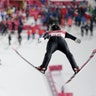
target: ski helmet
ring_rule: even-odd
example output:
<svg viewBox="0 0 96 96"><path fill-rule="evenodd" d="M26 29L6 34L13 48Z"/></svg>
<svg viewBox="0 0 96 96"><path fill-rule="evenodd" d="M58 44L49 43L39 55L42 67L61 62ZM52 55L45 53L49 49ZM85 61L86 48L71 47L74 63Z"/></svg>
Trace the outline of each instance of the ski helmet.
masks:
<svg viewBox="0 0 96 96"><path fill-rule="evenodd" d="M53 31L58 30L60 30L60 28L58 24L55 24L51 26L51 30Z"/></svg>

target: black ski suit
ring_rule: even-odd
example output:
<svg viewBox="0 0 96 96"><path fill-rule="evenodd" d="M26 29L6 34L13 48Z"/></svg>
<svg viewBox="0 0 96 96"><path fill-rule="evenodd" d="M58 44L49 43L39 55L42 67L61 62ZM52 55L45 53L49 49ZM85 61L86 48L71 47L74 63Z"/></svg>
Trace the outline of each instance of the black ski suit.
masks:
<svg viewBox="0 0 96 96"><path fill-rule="evenodd" d="M71 65L73 70L75 69L73 68L78 68L78 67L72 54L69 49L67 44L64 38L69 38L75 41L77 38L74 36L73 36L70 34L66 32L59 30L55 30L57 31L51 31L44 34L43 37L45 39L49 39L49 41L48 41L45 55L42 65L39 67L44 68L48 69L47 68L47 67L51 58L52 54L57 50L58 50L64 53L68 59Z"/></svg>

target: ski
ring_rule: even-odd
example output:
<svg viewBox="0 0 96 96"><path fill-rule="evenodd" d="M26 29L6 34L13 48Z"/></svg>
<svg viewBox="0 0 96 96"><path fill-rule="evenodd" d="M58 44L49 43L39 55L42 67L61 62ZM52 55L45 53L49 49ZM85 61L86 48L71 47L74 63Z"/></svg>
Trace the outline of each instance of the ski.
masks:
<svg viewBox="0 0 96 96"><path fill-rule="evenodd" d="M22 56L16 49L12 48L16 53L18 55L26 62L31 66L40 72L40 73L45 74L45 72L43 72L37 69L36 66L35 66Z"/></svg>
<svg viewBox="0 0 96 96"><path fill-rule="evenodd" d="M71 81L72 81L73 78L86 66L84 65L87 65L89 61L93 58L96 52L96 50L95 48L85 63L83 64L78 72L73 74L65 83L66 84L67 84Z"/></svg>

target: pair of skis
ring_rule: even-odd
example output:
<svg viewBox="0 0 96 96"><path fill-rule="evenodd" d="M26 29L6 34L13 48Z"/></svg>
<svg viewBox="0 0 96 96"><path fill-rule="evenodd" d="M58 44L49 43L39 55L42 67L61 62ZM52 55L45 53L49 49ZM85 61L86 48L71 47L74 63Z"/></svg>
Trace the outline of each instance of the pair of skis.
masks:
<svg viewBox="0 0 96 96"><path fill-rule="evenodd" d="M86 65L87 65L89 61L93 58L96 52L96 50L95 48L89 57L86 61L81 67L79 71L75 74L74 74L64 83L67 84L80 72L85 66ZM44 72L39 71L35 66L22 56L17 50L13 49L20 57L30 65L36 69L40 72L44 74Z"/></svg>

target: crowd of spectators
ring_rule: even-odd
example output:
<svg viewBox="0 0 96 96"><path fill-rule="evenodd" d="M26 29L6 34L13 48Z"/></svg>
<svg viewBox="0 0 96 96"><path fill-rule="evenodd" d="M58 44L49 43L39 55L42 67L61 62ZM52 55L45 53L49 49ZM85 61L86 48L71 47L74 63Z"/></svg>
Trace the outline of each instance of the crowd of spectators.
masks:
<svg viewBox="0 0 96 96"><path fill-rule="evenodd" d="M88 35L88 30L90 30L92 37L93 33L94 23L96 23L96 7L91 7L93 6L89 4L85 0L78 3L78 4L74 1L67 5L61 4L59 4L59 6L54 3L47 4L43 3L42 2L42 6L39 6L39 5L35 3L32 5L31 6L28 2L24 2L26 3L23 9L17 8L13 6L14 7L3 8L5 9L0 10L0 34L3 35L10 34L9 37L12 33L13 35L16 29L17 30L18 38L18 39L20 42L22 37L21 34L23 30L27 30L26 34L27 34L29 41L30 35L31 33L32 35L32 39L36 38L34 37L37 32L40 37L41 37L44 32L46 32L46 30L50 30L50 27L54 22L60 24L62 27L67 26L71 27L74 23L77 27L80 27L81 29L81 36L84 36L84 31L86 31L86 35ZM30 19L28 18L32 17L34 20L34 25L32 22L32 25L27 25L27 27L25 23ZM88 16L85 15L87 14ZM74 21L75 23L72 22Z"/></svg>

